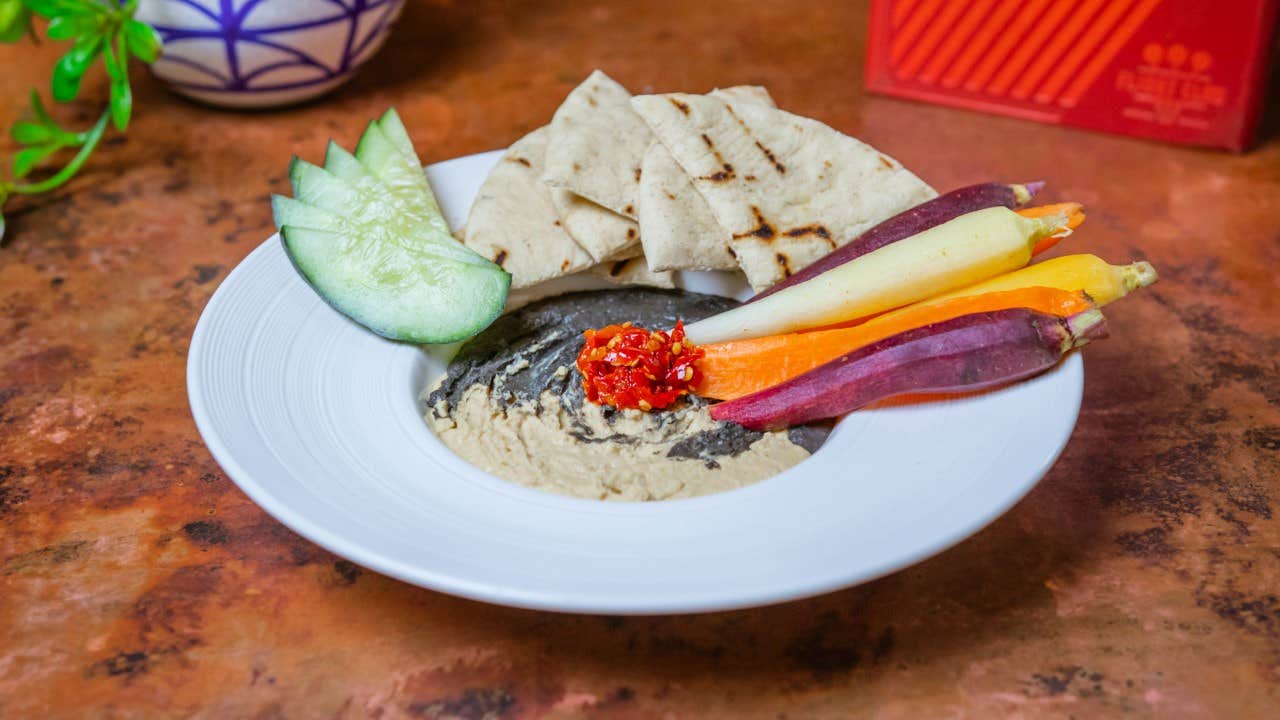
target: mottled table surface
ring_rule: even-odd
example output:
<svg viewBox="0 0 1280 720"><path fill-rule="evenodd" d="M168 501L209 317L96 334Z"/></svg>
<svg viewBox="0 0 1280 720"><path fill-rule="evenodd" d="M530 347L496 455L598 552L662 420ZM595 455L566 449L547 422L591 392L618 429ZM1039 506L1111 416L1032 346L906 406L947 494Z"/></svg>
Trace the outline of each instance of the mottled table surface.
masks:
<svg viewBox="0 0 1280 720"><path fill-rule="evenodd" d="M869 96L860 91L865 9L857 3L492 3L412 3L387 47L354 82L319 103L285 111L241 115L206 109L171 96L137 68L137 113L127 138L111 137L76 182L51 196L9 203L10 226L0 265L0 717L519 718L1273 717L1280 700L1280 302L1280 143L1275 136L1247 156L1180 148ZM285 166L291 152L316 159L329 136L352 142L368 117L397 105L427 162L502 147L547 120L567 90L597 66L635 90L701 90L741 83L767 84L782 107L823 120L885 149L942 189L987 179L1050 180L1049 198L1085 202L1090 220L1074 242L1118 263L1147 257L1159 267L1163 281L1109 312L1114 338L1089 348L1083 414L1064 457L1024 501L977 536L931 560L861 587L775 607L697 616L634 618L561 615L484 605L412 587L361 569L292 534L249 501L224 475L204 447L189 414L184 384L185 351L200 309L229 270L272 232L267 193L286 189ZM59 46L0 50L0 125L13 122L31 84L47 76ZM98 109L104 82L93 74L84 100L65 112L87 125Z"/></svg>

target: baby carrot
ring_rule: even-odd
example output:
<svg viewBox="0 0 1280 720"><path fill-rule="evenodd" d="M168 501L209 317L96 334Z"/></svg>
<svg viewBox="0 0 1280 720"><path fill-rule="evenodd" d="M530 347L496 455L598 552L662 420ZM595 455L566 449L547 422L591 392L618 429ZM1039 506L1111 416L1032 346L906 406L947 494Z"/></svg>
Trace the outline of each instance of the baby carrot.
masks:
<svg viewBox="0 0 1280 720"><path fill-rule="evenodd" d="M717 399L734 399L773 386L816 368L857 348L907 330L974 313L1022 307L1062 317L1084 312L1094 306L1084 294L1045 287L1028 287L1008 291L960 297L941 302L926 301L883 314L855 326L785 334L700 346L706 355L697 363L703 378L693 389L700 396Z"/></svg>
<svg viewBox="0 0 1280 720"><path fill-rule="evenodd" d="M690 341L699 345L773 335L824 326L871 316L979 282L1026 265L1030 261L1032 248L1043 238L1064 232L1069 217L1060 214L1028 219L1004 207L993 207L969 213L888 245L769 296L692 323L685 328Z"/></svg>
<svg viewBox="0 0 1280 720"><path fill-rule="evenodd" d="M737 423L752 430L771 430L842 415L883 399L906 394L975 391L1027 378L1054 367L1068 351L1108 335L1101 311L1092 309L1064 318L1020 307L969 314L902 332L851 351L815 369L757 393L711 406L712 419Z"/></svg>
<svg viewBox="0 0 1280 720"><path fill-rule="evenodd" d="M964 296L970 296L1037 286L1056 288L1069 291L1085 291L1098 306L1104 306L1139 288L1153 284L1159 279L1155 268L1144 260L1125 265L1111 265L1093 254L1077 254L1052 258L987 280L970 286L935 296L930 302Z"/></svg>
<svg viewBox="0 0 1280 720"><path fill-rule="evenodd" d="M1082 205L1074 202L1061 203L1024 208L1014 211L1026 218L1036 218L1054 215L1064 215L1068 217L1066 231L1073 231L1083 223L1086 217L1082 210ZM1032 250L1032 255L1037 255L1049 249L1055 245L1063 238L1070 234L1070 232L1060 232L1041 239Z"/></svg>

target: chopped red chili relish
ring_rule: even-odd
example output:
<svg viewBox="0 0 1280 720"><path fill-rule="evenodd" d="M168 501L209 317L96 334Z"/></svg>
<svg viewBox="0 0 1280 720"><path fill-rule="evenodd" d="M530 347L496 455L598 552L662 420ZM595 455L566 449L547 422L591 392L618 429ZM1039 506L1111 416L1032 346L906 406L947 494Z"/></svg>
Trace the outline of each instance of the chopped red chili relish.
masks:
<svg viewBox="0 0 1280 720"><path fill-rule="evenodd" d="M705 354L702 350L687 342L682 322L678 321L672 332L650 331L627 323L586 331L584 345L578 356L576 364L583 376L583 386L587 399L594 403L611 405L621 409L639 409L645 411L667 408L680 397L687 394L701 376L694 362Z"/></svg>

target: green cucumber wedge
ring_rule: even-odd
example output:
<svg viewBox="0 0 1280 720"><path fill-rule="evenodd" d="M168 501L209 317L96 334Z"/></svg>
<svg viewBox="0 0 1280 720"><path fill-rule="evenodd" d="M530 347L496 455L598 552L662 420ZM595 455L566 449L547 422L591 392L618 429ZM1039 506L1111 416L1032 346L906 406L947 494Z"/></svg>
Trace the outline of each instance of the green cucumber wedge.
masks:
<svg viewBox="0 0 1280 720"><path fill-rule="evenodd" d="M295 199L320 208L328 208L341 214L356 213L350 219L359 223L378 210L375 205L376 199L360 189L356 183L345 181L320 167L294 157L289 166L289 175Z"/></svg>
<svg viewBox="0 0 1280 720"><path fill-rule="evenodd" d="M272 194L271 199L275 223L278 228L290 227L320 230L345 235L364 235L368 237L381 237L390 242L401 243L403 238L386 225L360 227L343 217L292 198ZM495 267L493 263L474 253L468 255L460 254L452 246L437 247L438 240L432 237L435 233L433 228L417 227L403 230L413 241L408 244L419 252L435 255L445 260L465 262L485 267ZM416 234L425 235L422 237L411 237Z"/></svg>
<svg viewBox="0 0 1280 720"><path fill-rule="evenodd" d="M509 274L494 266L490 268L446 259L395 244L323 230L286 226L280 229L286 251L303 278L335 309L378 334L388 338L422 344L455 342L471 337L489 325L503 310L511 279Z"/></svg>
<svg viewBox="0 0 1280 720"><path fill-rule="evenodd" d="M367 188L373 188L375 179L356 158L336 143L330 139L326 151L323 168L337 178L353 184L359 184Z"/></svg>
<svg viewBox="0 0 1280 720"><path fill-rule="evenodd" d="M385 135L400 151L403 156L413 167L421 169L422 164L404 125L394 108L390 108L376 122ZM425 172L422 171L423 185L431 205L438 211L438 203L426 179Z"/></svg>
<svg viewBox="0 0 1280 720"><path fill-rule="evenodd" d="M294 158L288 170L295 197L272 196L273 213L287 254L300 274L330 306L376 333L392 339L417 343L449 343L467 339L489 325L503 311L512 278L509 273L454 239L399 118L391 110L383 118L392 131L384 131L379 120L371 123L352 154L331 141L322 167Z"/></svg>
<svg viewBox="0 0 1280 720"><path fill-rule="evenodd" d="M394 108L390 108L376 122L386 135L396 146L407 160L416 165L422 165L404 125Z"/></svg>
<svg viewBox="0 0 1280 720"><path fill-rule="evenodd" d="M401 204L403 215L414 217L448 235L448 227L420 168L415 172L403 160L397 151L392 158L403 167L397 169L384 170L392 177L410 178L410 182L401 181L397 186L389 185L382 175L374 174L378 167L366 167L358 158L331 141L326 151L323 169L339 179L347 182L366 195L385 204ZM411 182L416 177L418 183Z"/></svg>
<svg viewBox="0 0 1280 720"><path fill-rule="evenodd" d="M387 189L392 197L406 204L410 211L417 213L422 217L447 232L443 217L429 188L424 171L416 160L408 160L394 142L387 136L376 122L371 122L357 143L354 155L367 171L377 177Z"/></svg>
<svg viewBox="0 0 1280 720"><path fill-rule="evenodd" d="M271 198L274 221L278 228L287 226L321 230L338 233L346 233L353 232L354 226L344 219L327 211L288 197L273 194Z"/></svg>
<svg viewBox="0 0 1280 720"><path fill-rule="evenodd" d="M381 187L377 179L370 176L355 182L344 181L323 168L294 157L289 172L296 199L315 208L325 209L345 219L360 232L395 242L400 238L415 237L414 245L427 243L436 254L475 264L490 265L490 261L465 247L449 234L442 216L437 216L439 222L429 222L419 210L406 208L404 203ZM277 222L277 228L286 223Z"/></svg>

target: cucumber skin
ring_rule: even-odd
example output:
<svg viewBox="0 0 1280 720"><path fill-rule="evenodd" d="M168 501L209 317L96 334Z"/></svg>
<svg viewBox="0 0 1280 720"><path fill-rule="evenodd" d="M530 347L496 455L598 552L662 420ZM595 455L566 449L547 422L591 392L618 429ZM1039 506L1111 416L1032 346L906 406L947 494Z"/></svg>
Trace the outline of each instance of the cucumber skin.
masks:
<svg viewBox="0 0 1280 720"><path fill-rule="evenodd" d="M495 308L478 322L453 334L435 336L427 334L409 335L378 326L360 317L341 304L339 300L329 297L303 268L295 256L288 239L290 228L286 226L279 229L281 244L290 263L298 274L328 306L357 324L384 338L394 341L420 345L427 344L444 344L456 342L471 338L487 327L502 314L505 307L505 301L510 288L511 274L498 268L503 277L502 302L497 303Z"/></svg>

